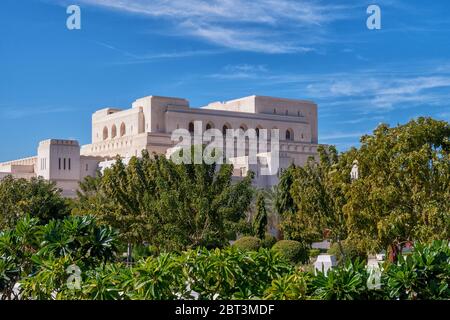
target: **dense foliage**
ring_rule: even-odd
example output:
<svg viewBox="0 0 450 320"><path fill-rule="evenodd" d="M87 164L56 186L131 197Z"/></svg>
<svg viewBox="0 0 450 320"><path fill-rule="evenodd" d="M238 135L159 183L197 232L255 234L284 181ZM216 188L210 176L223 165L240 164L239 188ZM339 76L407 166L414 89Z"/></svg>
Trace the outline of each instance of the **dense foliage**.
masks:
<svg viewBox="0 0 450 320"><path fill-rule="evenodd" d="M0 232L0 297L6 299L14 297L14 285L22 278L39 273L39 270L54 270L54 268L66 268L71 264L76 264L88 268L103 264L113 259L117 250L117 233L108 226L98 226L94 218L87 216L81 217L69 217L62 220L52 220L47 225L41 226L38 219L26 217L18 221L15 228ZM60 271L60 276L64 277L65 269ZM53 271L49 274L49 278L55 278ZM34 283L39 287L39 281Z"/></svg>
<svg viewBox="0 0 450 320"><path fill-rule="evenodd" d="M271 250L278 252L289 261L294 264L302 263L306 263L308 259L308 255L309 249L302 243L297 241L291 240L282 240L275 243Z"/></svg>
<svg viewBox="0 0 450 320"><path fill-rule="evenodd" d="M150 299L154 300L171 299L323 299L332 300L375 299L450 299L450 243L446 241L436 241L429 245L416 244L414 252L406 257L401 256L397 263L393 264L388 262L379 269L379 289L367 286L372 273L361 261L348 262L325 273L319 272L315 274L293 265L277 250L261 249L255 251L239 249L233 246L215 250L200 249L190 250L179 253L164 253L139 260L131 266L119 261L115 254L115 233L111 230L97 225L91 217L67 218L59 223L51 222L45 226L38 226L36 220L26 218L19 222L16 229L2 233L0 239L0 299L86 299L109 300ZM78 286L74 286L73 275L78 275ZM71 233L70 237L61 236L63 232ZM20 283L20 287L13 288L16 283ZM78 274L71 271L79 270Z"/></svg>
<svg viewBox="0 0 450 320"><path fill-rule="evenodd" d="M226 245L231 231L237 231L244 218L251 201L253 193L251 186L252 173L241 182L231 184L232 165L221 165L219 169L213 164L176 164L162 156L151 156L144 151L141 158L133 157L126 167L120 159L110 168L105 170L104 175L97 178L99 181L88 180L84 185L84 192L80 193L80 210L93 214L101 221L118 229L123 240L136 244L146 242L162 250L183 250L200 246L213 247ZM95 189L95 193L90 192L89 186Z"/></svg>
<svg viewBox="0 0 450 320"><path fill-rule="evenodd" d="M319 148L319 158L309 160L304 167L292 166L285 170L276 189L255 191L251 186L253 175L249 175L239 182L232 182L233 166L202 163L198 165L176 164L166 158L143 153L141 158L133 157L126 166L119 158L114 165L96 177L89 177L81 183L78 198L72 201L63 198L54 183L39 179L24 180L7 177L0 182L0 299L316 299L343 300L350 299L450 299L450 125L446 122L420 118L394 128L381 124L372 135L363 136L360 149L353 148L339 155L332 146ZM310 243L331 238L330 252L338 257L339 265L325 272L313 272L309 259L320 252L311 249ZM387 250L389 259L378 268L372 269L366 266L367 253L376 253ZM278 224L278 214L284 239L278 242L266 232ZM351 178L350 173L357 163L358 175ZM254 235L240 238L231 245L237 234ZM128 249L128 260L124 262L124 251ZM405 246L411 248L409 253L402 253Z"/></svg>
<svg viewBox="0 0 450 320"><path fill-rule="evenodd" d="M258 250L261 246L261 240L258 238L249 236L245 236L240 238L233 243L233 246L238 248L242 250L246 250L253 251Z"/></svg>
<svg viewBox="0 0 450 320"><path fill-rule="evenodd" d="M327 237L337 244L341 255L346 259L343 241L359 255L387 250L391 261L395 261L397 256L406 245L415 241L428 242L435 239L450 239L450 125L444 121L439 121L428 118L419 118L406 124L391 128L383 124L376 129L373 134L362 137L360 149L353 148L339 155L334 147L320 148L318 162L312 159L303 167L291 167L283 173L278 187L277 202L277 209L283 217L282 228L286 238L310 243ZM356 163L359 177L352 180L349 174Z"/></svg>
<svg viewBox="0 0 450 320"><path fill-rule="evenodd" d="M0 181L0 230L3 230L14 227L19 219L28 215L38 219L40 224L44 224L53 219L60 219L69 214L69 202L62 197L60 191L53 182L50 182L41 178L32 178L31 180L21 179L15 179L11 176L8 176Z"/></svg>
<svg viewBox="0 0 450 320"><path fill-rule="evenodd" d="M265 199L263 195L264 194L259 193L257 197L256 206L256 213L253 224L253 231L254 235L260 239L264 239L264 237L266 233L268 220L268 216L265 203Z"/></svg>

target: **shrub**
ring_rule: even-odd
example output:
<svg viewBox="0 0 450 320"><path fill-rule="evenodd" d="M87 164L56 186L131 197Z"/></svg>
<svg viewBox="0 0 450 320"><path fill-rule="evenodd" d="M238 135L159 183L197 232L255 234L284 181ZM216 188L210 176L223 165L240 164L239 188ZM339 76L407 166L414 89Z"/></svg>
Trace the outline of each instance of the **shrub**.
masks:
<svg viewBox="0 0 450 320"><path fill-rule="evenodd" d="M390 299L450 299L450 249L448 241L435 241L430 245L415 244L413 252L411 254L400 256L397 264L387 264L383 278L385 285L385 290Z"/></svg>
<svg viewBox="0 0 450 320"><path fill-rule="evenodd" d="M179 259L180 263L184 266L184 274L186 279L189 279L189 285L190 289L198 294L198 299L250 299L263 297L264 292L270 285L273 280L290 272L291 268L290 264L273 251L265 249L261 249L258 251L244 251L234 247L227 247L229 248L211 250L201 249L189 251L181 255ZM183 298L191 299L192 294L188 289Z"/></svg>
<svg viewBox="0 0 450 320"><path fill-rule="evenodd" d="M247 236L241 238L234 242L233 246L234 246L242 250L249 251L257 251L261 246L261 242L259 238Z"/></svg>
<svg viewBox="0 0 450 320"><path fill-rule="evenodd" d="M367 284L368 274L365 268L365 262L358 260L354 262L348 261L345 265L335 268L330 269L326 274L319 271L312 282L313 292L313 297L322 300L345 300L366 299L368 292Z"/></svg>
<svg viewBox="0 0 450 320"><path fill-rule="evenodd" d="M348 261L352 261L358 259L364 261L368 260L367 259L367 253L363 252L357 250L355 245L352 245L349 241L345 240L341 242L342 248L345 256L345 260ZM338 264L345 262L338 243L333 243L327 253L335 256Z"/></svg>
<svg viewBox="0 0 450 320"><path fill-rule="evenodd" d="M308 259L308 250L305 245L300 242L292 240L281 240L276 243L272 248L273 250L278 252L292 263L296 264L299 263L306 263Z"/></svg>
<svg viewBox="0 0 450 320"><path fill-rule="evenodd" d="M320 249L310 249L309 252L309 258L316 258L320 253Z"/></svg>
<svg viewBox="0 0 450 320"><path fill-rule="evenodd" d="M271 300L304 300L308 298L308 287L310 286L312 278L310 273L304 272L298 270L295 272L278 278L272 281L271 286L265 291L264 299Z"/></svg>
<svg viewBox="0 0 450 320"><path fill-rule="evenodd" d="M143 244L137 244L132 247L132 255L133 261L138 261L138 260L147 258L152 256L156 256L158 252L156 247L147 244L141 243Z"/></svg>
<svg viewBox="0 0 450 320"><path fill-rule="evenodd" d="M268 249L272 248L275 243L277 242L276 238L272 235L268 233L266 233L264 238L265 239L261 241L261 246L264 248L268 248Z"/></svg>

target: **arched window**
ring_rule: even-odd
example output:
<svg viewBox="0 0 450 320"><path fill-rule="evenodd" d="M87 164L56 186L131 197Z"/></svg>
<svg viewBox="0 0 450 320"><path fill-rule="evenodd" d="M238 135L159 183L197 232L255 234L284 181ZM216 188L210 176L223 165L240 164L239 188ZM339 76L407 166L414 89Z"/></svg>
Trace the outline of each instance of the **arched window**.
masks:
<svg viewBox="0 0 450 320"><path fill-rule="evenodd" d="M247 126L245 124L241 124L240 127L241 130L246 131L247 130Z"/></svg>
<svg viewBox="0 0 450 320"><path fill-rule="evenodd" d="M214 125L211 123L207 123L206 126L206 130L208 130L214 128Z"/></svg>
<svg viewBox="0 0 450 320"><path fill-rule="evenodd" d="M103 140L109 139L108 138L108 128L105 126L103 130Z"/></svg>
<svg viewBox="0 0 450 320"><path fill-rule="evenodd" d="M120 128L120 137L123 137L126 133L126 128L125 123L122 122Z"/></svg>
<svg viewBox="0 0 450 320"><path fill-rule="evenodd" d="M263 128L259 125L258 125L255 130L256 131L256 135L258 139L260 136L260 130Z"/></svg>
<svg viewBox="0 0 450 320"><path fill-rule="evenodd" d="M225 136L227 132L227 129L231 129L231 126L230 125L226 123L225 125L224 123L222 130L222 134Z"/></svg>
<svg viewBox="0 0 450 320"><path fill-rule="evenodd" d="M115 138L117 134L117 130L116 125L113 125L111 131L111 138Z"/></svg>
<svg viewBox="0 0 450 320"><path fill-rule="evenodd" d="M194 123L192 122L190 122L188 126L188 129L190 133L194 133Z"/></svg>
<svg viewBox="0 0 450 320"><path fill-rule="evenodd" d="M286 140L292 140L294 139L294 135L292 129L288 129L287 131L286 129Z"/></svg>

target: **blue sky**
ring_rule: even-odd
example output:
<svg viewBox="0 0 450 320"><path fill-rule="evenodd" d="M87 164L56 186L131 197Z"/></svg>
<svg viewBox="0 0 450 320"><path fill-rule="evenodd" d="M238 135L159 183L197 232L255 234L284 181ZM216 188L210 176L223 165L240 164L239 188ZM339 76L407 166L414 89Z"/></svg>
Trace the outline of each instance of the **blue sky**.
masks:
<svg viewBox="0 0 450 320"><path fill-rule="evenodd" d="M38 141L49 138L74 138L85 144L90 142L90 118L94 110L107 106L128 108L136 98L148 95L166 95L187 98L193 106L255 94L314 100L319 106L319 142L335 144L340 151L357 144L362 134L369 133L382 121L393 126L418 116L429 116L450 121L450 5L447 0L424 1L412 0L333 1L273 0L250 1L238 0L171 0L73 0L69 1L31 0L2 0L0 7L0 134L3 139L0 148L0 161L34 155ZM382 14L382 30L368 30L366 26L366 7L371 3L379 4ZM66 27L66 8L70 3L81 6L82 29L70 31Z"/></svg>

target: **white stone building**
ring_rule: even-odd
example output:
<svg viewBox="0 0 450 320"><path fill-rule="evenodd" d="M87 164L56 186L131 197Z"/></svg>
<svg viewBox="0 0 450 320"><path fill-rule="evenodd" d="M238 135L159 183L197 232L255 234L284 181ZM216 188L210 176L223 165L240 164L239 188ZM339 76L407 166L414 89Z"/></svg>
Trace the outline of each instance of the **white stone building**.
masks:
<svg viewBox="0 0 450 320"><path fill-rule="evenodd" d="M134 101L131 109L103 108L92 115L92 143L80 147L77 141L70 140L52 139L40 142L37 152L37 156L8 162L0 163L0 179L9 174L19 178L29 178L37 175L56 182L66 196L74 196L80 180L89 175L95 175L97 170L110 165L112 158L118 155L126 159L140 155L142 150L146 149L151 153L164 154L176 145L177 141L171 141L171 134L175 129L184 128L193 133L194 121L202 121L203 130L216 128L224 132L228 129L279 129L279 164L280 170L271 176L256 175L254 184L261 187L277 184L279 172L291 163L302 166L310 156L317 157L318 138L317 104L308 101L258 96L251 96L225 102L215 102L200 108L191 108L187 99L153 96L148 96ZM229 160L235 165L235 174L236 178L246 175L249 170L257 172L259 164L266 164L270 158L270 144L267 153L257 153L258 164L249 164L246 156ZM242 146L235 145L236 148L244 147L248 153L248 145Z"/></svg>

